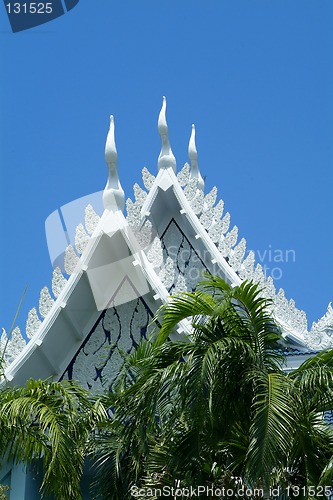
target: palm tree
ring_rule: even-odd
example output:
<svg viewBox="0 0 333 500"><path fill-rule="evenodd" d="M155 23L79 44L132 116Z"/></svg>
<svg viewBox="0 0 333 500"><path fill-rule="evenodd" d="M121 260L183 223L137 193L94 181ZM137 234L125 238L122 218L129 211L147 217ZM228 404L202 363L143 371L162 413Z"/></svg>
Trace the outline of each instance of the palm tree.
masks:
<svg viewBox="0 0 333 500"><path fill-rule="evenodd" d="M81 499L80 483L84 462L87 452L87 446L88 438L95 428L97 424L107 418L104 407L98 399L93 399L88 392L81 387L74 381L28 380L25 387L12 387L6 386L5 372L5 351L26 293L27 287L23 293L10 329L6 344L0 352L0 460L7 462L32 464L39 473L42 464L43 478L41 488L42 497L51 495L60 500L77 500ZM8 488L0 485L0 500L4 495Z"/></svg>
<svg viewBox="0 0 333 500"><path fill-rule="evenodd" d="M89 434L95 427L97 422L105 418L105 412L103 408L98 402L94 403L89 397L87 392L74 382L70 381L56 382L30 379L25 387L3 388L0 392L0 458L4 461L20 462L33 464L38 470L42 462L43 472L43 478L41 488L42 497L53 494L55 499L63 500L68 499L77 500L81 498L80 483L86 451L86 445Z"/></svg>
<svg viewBox="0 0 333 500"><path fill-rule="evenodd" d="M212 485L237 489L241 486L266 492L271 486L292 484L299 487L318 484L332 475L333 440L331 431L322 418L323 411L333 407L332 353L315 357L289 376L284 373L284 342L279 328L271 317L269 300L263 298L257 285L247 282L233 288L218 277L209 276L194 292L172 297L169 303L160 309L155 319L161 326L157 337L139 345L135 353L128 358L117 392L110 400L114 413L113 418L99 434L93 450L97 463L97 476L105 487L98 498L119 498L119 482L126 480L127 485L161 486L166 485ZM185 319L191 319L192 331L190 338L184 336L175 341L170 341L170 335L178 323ZM130 498L127 488L127 496L122 490L122 498Z"/></svg>

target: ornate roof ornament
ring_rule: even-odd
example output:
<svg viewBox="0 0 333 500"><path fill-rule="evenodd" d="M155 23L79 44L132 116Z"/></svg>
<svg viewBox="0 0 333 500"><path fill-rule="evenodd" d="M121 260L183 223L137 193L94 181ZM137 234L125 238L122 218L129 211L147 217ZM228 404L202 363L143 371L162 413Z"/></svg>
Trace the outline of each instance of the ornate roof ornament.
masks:
<svg viewBox="0 0 333 500"><path fill-rule="evenodd" d="M198 182L197 187L202 190L204 189L204 181L200 173L199 167L198 164L198 155L195 142L195 126L196 125L192 124L192 130L188 148L188 155L190 160L191 166L190 180L193 179L197 179Z"/></svg>
<svg viewBox="0 0 333 500"><path fill-rule="evenodd" d="M318 320L318 322L314 322L310 331L310 334L317 333L319 333L324 334L324 333L333 338L333 310L331 301L328 305L327 310L323 317Z"/></svg>
<svg viewBox="0 0 333 500"><path fill-rule="evenodd" d="M107 183L103 193L103 200L104 208L110 211L114 212L119 210L123 212L125 201L124 191L121 186L118 175L118 158L115 141L114 130L114 118L112 114L110 117L110 127L106 141L105 152L105 159L109 170L109 174Z"/></svg>
<svg viewBox="0 0 333 500"><path fill-rule="evenodd" d="M163 101L161 110L159 115L158 122L158 131L161 138L162 144L161 151L158 160L158 170L165 169L169 167L173 168L174 172L176 172L176 160L173 154L170 144L168 132L168 128L166 120L166 99L163 95Z"/></svg>

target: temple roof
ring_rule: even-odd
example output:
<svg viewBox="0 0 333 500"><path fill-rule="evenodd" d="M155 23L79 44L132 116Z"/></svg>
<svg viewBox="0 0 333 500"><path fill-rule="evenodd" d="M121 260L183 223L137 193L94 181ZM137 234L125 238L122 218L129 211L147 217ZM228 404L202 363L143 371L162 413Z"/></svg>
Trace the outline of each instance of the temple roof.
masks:
<svg viewBox="0 0 333 500"><path fill-rule="evenodd" d="M124 215L124 194L118 175L118 159L115 140L114 120L112 115L105 148L105 157L109 172L107 183L102 196L104 207L102 217L98 216L91 205L86 206L84 223L77 225L74 244L67 245L62 270L58 265L53 271L51 292L46 286L41 291L38 310L34 308L29 312L26 327L27 343L17 326L9 337L3 330L0 348L6 347L5 356L7 363L6 377L9 382L21 384L28 378L60 378L87 337L103 311L143 296L146 307L154 313L160 304L166 302L170 294L194 289L204 271L218 274L235 287L246 279L259 283L263 297L272 299L271 310L289 343L302 355L333 346L333 310L330 303L325 315L308 330L306 313L297 309L294 301L286 298L283 289L275 290L273 279L265 276L261 264L256 264L253 251L246 252L246 240L239 237L238 226L230 227L231 217L224 209L224 201L218 200L216 187L206 194L200 171L193 124L188 149L189 161L177 174L176 161L171 149L166 118L166 101L164 97L157 128L161 138L161 150L158 160L156 177L143 167L142 174L142 187L134 183L134 200L128 198ZM180 331L190 334L190 325L184 321L180 326Z"/></svg>

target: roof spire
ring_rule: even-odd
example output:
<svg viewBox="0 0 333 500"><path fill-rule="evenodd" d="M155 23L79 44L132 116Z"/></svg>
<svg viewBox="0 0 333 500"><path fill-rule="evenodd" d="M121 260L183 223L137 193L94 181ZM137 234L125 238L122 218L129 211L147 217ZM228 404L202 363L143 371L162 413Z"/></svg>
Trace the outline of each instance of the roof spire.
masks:
<svg viewBox="0 0 333 500"><path fill-rule="evenodd" d="M112 114L110 117L110 126L106 141L105 150L105 159L108 166L109 172L107 183L103 193L103 200L104 208L114 212L118 210L123 211L124 207L125 196L118 177L118 158L114 133L114 118Z"/></svg>
<svg viewBox="0 0 333 500"><path fill-rule="evenodd" d="M198 188L203 190L204 186L204 181L200 173L200 172L198 164L198 155L195 142L195 126L196 125L192 124L192 130L189 142L188 151L188 155L190 160L191 166L190 180L191 179L197 179L198 181Z"/></svg>
<svg viewBox="0 0 333 500"><path fill-rule="evenodd" d="M161 110L159 115L158 122L158 131L161 138L162 144L161 151L158 160L158 169L165 169L171 166L176 173L176 160L173 154L170 144L168 133L168 128L166 120L166 99L163 95L163 101Z"/></svg>

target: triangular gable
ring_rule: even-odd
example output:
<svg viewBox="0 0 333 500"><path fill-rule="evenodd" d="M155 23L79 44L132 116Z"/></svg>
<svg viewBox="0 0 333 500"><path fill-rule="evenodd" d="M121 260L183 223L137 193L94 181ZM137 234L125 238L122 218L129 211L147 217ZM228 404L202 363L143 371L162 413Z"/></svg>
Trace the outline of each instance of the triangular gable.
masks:
<svg viewBox="0 0 333 500"><path fill-rule="evenodd" d="M124 196L118 177L113 116L106 146L106 160L109 167L109 178L103 196L105 211L100 219L89 205L86 210L85 224L79 224L76 230L75 245L69 245L65 251L64 270L68 277L58 268L53 271L52 294L46 287L42 288L38 313L34 308L28 315L26 334L30 341L26 344L17 328L13 332L6 355L9 366L6 373L7 381L22 385L27 378L68 377L81 378L83 384L95 389L112 383L121 363L120 350L112 348L111 333L114 338L114 344L132 349L147 327L147 317L151 318L161 303L166 302L170 293L193 289L205 270L221 276L233 286L240 284L245 279L250 279L260 284L263 296L273 300L272 311L290 344L305 357L315 351L333 345L333 311L330 305L326 314L308 331L305 313L297 309L293 300L288 301L282 289L276 292L272 278L265 278L261 264L255 265L253 252L246 253L246 242L244 238L239 240L237 226L230 227L230 214L224 211L224 201L218 200L216 187L206 194L198 165L193 128L189 148L190 165L186 164L177 175L175 159L169 143L164 101L159 120L159 131L163 142L158 162L159 171L155 178L145 167L142 172L143 188L134 184L134 201L128 199L126 203L127 215L123 216ZM141 320L132 321L127 337L123 335L124 326L119 331L119 317L125 326L131 318L141 316ZM107 330L102 324L111 314L115 324ZM184 321L179 329L190 335L190 326ZM8 341L4 332L0 341L2 346ZM108 347L103 353L103 341ZM101 361L104 355L107 362Z"/></svg>

